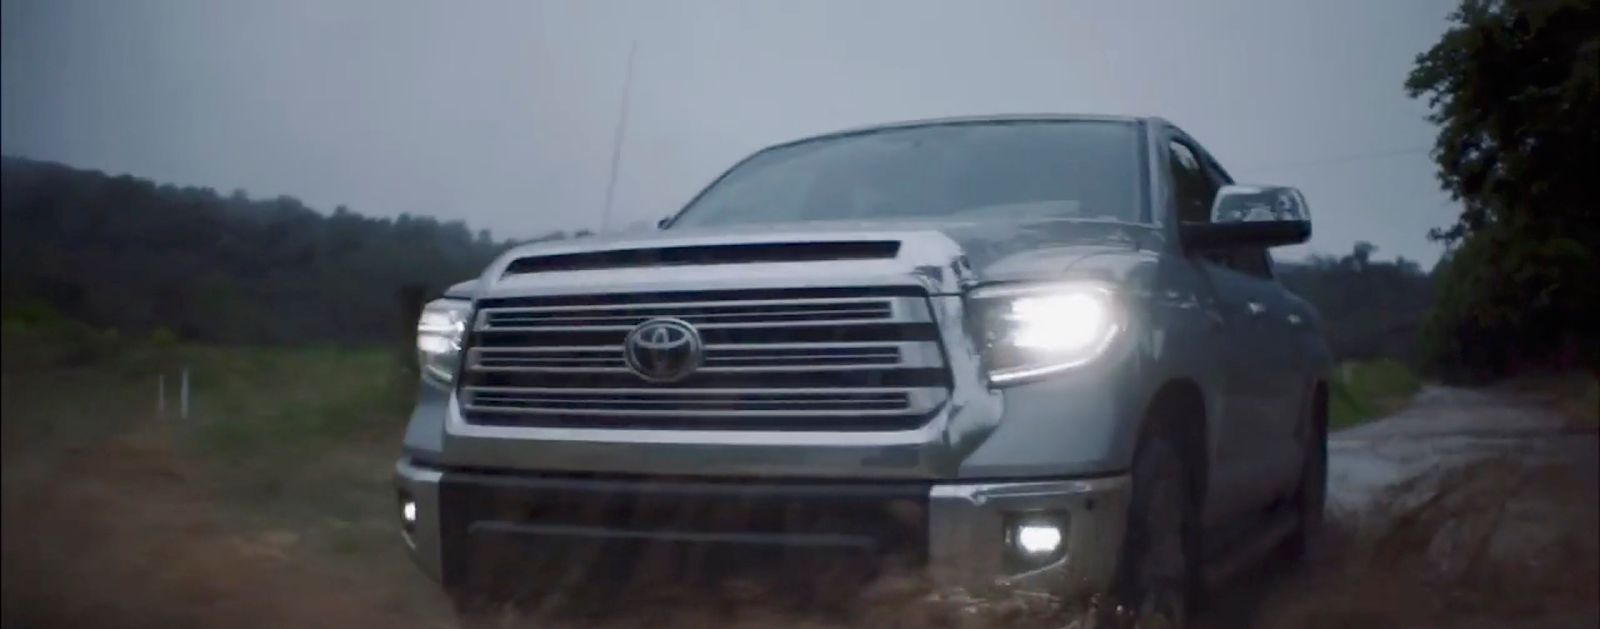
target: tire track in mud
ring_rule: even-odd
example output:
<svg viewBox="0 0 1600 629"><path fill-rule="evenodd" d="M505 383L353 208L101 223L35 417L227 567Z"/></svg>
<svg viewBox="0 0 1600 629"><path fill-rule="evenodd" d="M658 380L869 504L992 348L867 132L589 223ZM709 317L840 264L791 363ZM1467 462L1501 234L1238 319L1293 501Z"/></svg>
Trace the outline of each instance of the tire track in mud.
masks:
<svg viewBox="0 0 1600 629"><path fill-rule="evenodd" d="M1309 568L1298 573L1267 577L1272 583L1243 585L1230 594L1233 607L1219 626L1304 627L1600 627L1600 517L1600 446L1593 428L1579 428L1538 400L1502 391L1428 387L1407 407L1385 419L1334 434L1330 440L1330 529Z"/></svg>
<svg viewBox="0 0 1600 629"><path fill-rule="evenodd" d="M223 518L216 502L201 493L194 482L199 472L181 460L162 436L143 434L115 438L70 451L51 464L13 465L8 459L3 494L4 523L4 624L9 627L53 627L57 626L155 628L188 627L425 627L395 608L372 586L301 558L295 535L286 531L251 534L233 529Z"/></svg>
<svg viewBox="0 0 1600 629"><path fill-rule="evenodd" d="M1600 620L1592 584L1599 580L1595 433L1565 429L1554 416L1524 401L1484 392L1431 388L1396 416L1332 437L1330 451L1332 529L1307 569L1290 572L1267 568L1248 573L1218 592L1202 627L1272 627L1481 626L1594 627ZM314 555L288 531L247 534L231 523L226 507L201 489L200 471L172 450L170 434L146 430L59 452L33 454L7 444L4 480L4 625L10 627L451 627L444 600L395 602L421 588L398 588L393 575L368 574ZM508 626L952 627L1073 626L1041 599L1022 597L997 602L933 596L915 586L891 584L868 594L888 604L847 614L790 613L769 603L761 592L734 590L669 606L641 605L600 618L516 620Z"/></svg>

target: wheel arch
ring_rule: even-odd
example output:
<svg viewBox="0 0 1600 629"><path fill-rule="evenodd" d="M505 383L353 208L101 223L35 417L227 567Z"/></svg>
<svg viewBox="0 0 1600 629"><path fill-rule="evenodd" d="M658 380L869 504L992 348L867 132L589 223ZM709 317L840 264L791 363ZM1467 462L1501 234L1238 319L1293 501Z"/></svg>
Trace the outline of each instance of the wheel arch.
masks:
<svg viewBox="0 0 1600 629"><path fill-rule="evenodd" d="M1295 428L1295 434L1297 438L1306 438L1305 429L1319 430L1325 436L1329 430L1330 414L1330 386L1326 379L1319 379L1312 382L1307 395L1303 399L1303 411L1310 422L1298 422Z"/></svg>
<svg viewBox="0 0 1600 629"><path fill-rule="evenodd" d="M1330 386L1326 380L1319 380L1314 383L1311 403L1313 404L1312 410L1315 420L1321 423L1323 429L1327 429L1330 418Z"/></svg>
<svg viewBox="0 0 1600 629"><path fill-rule="evenodd" d="M1193 473L1194 495L1197 499L1203 496L1209 482L1211 430L1205 392L1196 380L1185 377L1177 377L1168 380L1155 390L1145 407L1135 446L1136 451L1148 436L1158 431L1169 431L1179 439L1185 462Z"/></svg>

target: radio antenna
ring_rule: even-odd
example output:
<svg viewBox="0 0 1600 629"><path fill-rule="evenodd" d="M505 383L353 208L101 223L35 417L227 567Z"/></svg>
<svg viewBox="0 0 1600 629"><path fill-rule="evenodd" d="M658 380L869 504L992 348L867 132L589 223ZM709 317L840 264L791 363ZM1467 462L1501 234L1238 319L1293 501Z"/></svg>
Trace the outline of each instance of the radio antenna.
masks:
<svg viewBox="0 0 1600 629"><path fill-rule="evenodd" d="M611 154L609 179L607 184L600 232L605 233L609 227L609 221L613 205L614 191L617 179L628 117L630 102L634 63L637 47L637 39L630 44L618 121L615 127L613 149Z"/></svg>

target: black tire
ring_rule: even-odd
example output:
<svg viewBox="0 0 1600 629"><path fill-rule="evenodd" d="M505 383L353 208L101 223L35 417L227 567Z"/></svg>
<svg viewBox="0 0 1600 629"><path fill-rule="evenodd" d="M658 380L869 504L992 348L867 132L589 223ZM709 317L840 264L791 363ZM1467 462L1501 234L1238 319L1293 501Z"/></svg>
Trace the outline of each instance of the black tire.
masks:
<svg viewBox="0 0 1600 629"><path fill-rule="evenodd" d="M509 626L507 619L509 603L492 594L472 589L458 588L448 592L460 629L486 629Z"/></svg>
<svg viewBox="0 0 1600 629"><path fill-rule="evenodd" d="M1133 491L1122 550L1111 594L1112 605L1101 625L1110 627L1155 626L1178 628L1185 627L1199 597L1199 503L1191 465L1193 458L1184 456L1183 443L1172 431L1157 424L1143 439L1137 451L1132 472Z"/></svg>
<svg viewBox="0 0 1600 629"><path fill-rule="evenodd" d="M1303 462L1294 500L1297 518L1295 530L1284 543L1283 554L1285 560L1291 564L1303 561L1316 537L1320 534L1325 513L1327 484L1327 412L1325 398L1319 395L1308 416L1305 429L1302 433Z"/></svg>

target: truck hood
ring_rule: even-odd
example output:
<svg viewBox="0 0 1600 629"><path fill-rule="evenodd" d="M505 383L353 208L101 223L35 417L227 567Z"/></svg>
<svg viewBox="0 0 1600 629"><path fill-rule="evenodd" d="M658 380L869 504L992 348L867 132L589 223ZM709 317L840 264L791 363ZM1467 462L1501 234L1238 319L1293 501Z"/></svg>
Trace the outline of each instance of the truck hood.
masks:
<svg viewBox="0 0 1600 629"><path fill-rule="evenodd" d="M518 246L506 252L489 267L471 290L472 294L498 293L497 287L508 289L552 282L566 285L573 275L628 272L649 275L663 267L706 265L696 276L710 280L743 270L770 271L784 262L849 262L850 267L830 266L835 282L840 272L872 276L909 275L935 293L955 293L975 283L1057 277L1080 260L1101 254L1152 249L1161 235L1154 227L1115 222L1062 219L1038 219L1006 221L835 221L638 232ZM458 285L450 293L467 293L468 286ZM588 277L604 284L615 278Z"/></svg>

